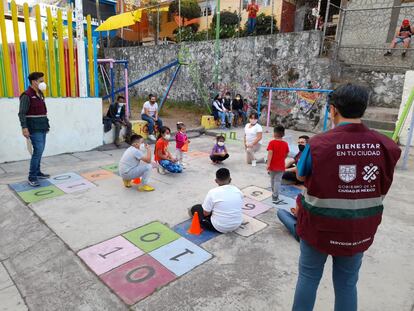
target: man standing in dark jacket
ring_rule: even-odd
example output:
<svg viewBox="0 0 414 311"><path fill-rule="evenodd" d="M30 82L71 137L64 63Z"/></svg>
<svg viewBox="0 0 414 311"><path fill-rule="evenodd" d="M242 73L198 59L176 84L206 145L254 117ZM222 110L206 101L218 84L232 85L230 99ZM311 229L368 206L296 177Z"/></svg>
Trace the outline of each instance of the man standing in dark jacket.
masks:
<svg viewBox="0 0 414 311"><path fill-rule="evenodd" d="M43 91L45 91L47 86L44 80L44 74L41 72L32 72L28 77L30 85L26 91L20 95L20 100L19 117L22 129L22 133L25 138L28 139L33 147L28 182L32 187L40 186L39 179L46 179L50 177L50 175L42 173L40 169L42 155L45 147L46 139L46 134L49 130L49 121L47 117L47 110L44 99Z"/></svg>
<svg viewBox="0 0 414 311"><path fill-rule="evenodd" d="M121 128L123 126L127 127L126 128L125 140L128 142L131 135L132 127L131 123L129 121L126 117L125 108L125 97L120 95L115 103L110 105L107 113L107 117L111 118L112 122L115 127L115 144L118 148L120 145L120 141L119 137Z"/></svg>

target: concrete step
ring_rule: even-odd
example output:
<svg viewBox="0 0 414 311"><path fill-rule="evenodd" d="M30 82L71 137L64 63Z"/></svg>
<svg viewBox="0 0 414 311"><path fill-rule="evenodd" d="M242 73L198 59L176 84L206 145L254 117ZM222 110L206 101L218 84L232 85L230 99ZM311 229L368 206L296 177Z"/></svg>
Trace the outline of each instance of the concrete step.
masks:
<svg viewBox="0 0 414 311"><path fill-rule="evenodd" d="M381 130L393 131L395 128L395 122L391 121L383 121L375 119L364 119L366 118L362 119L363 124L372 129Z"/></svg>
<svg viewBox="0 0 414 311"><path fill-rule="evenodd" d="M395 108L372 107L371 107L368 107L362 119L391 122L396 122L398 118L398 114L399 110Z"/></svg>

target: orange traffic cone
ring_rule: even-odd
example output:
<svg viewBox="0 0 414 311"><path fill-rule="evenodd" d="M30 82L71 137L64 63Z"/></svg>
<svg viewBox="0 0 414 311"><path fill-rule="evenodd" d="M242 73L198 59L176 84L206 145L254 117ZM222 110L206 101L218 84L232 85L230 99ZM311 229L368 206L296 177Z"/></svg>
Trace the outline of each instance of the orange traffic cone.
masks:
<svg viewBox="0 0 414 311"><path fill-rule="evenodd" d="M192 222L190 227L188 231L187 232L194 235L199 235L201 234L203 230L201 229L198 212L195 212L193 216Z"/></svg>
<svg viewBox="0 0 414 311"><path fill-rule="evenodd" d="M137 185L141 183L141 179L140 178L136 178L132 180L132 183L137 184Z"/></svg>

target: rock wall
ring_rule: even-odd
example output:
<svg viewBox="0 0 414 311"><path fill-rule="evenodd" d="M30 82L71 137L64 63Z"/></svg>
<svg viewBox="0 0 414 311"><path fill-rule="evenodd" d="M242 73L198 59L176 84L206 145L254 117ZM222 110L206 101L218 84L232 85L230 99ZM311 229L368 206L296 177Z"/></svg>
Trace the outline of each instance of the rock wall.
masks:
<svg viewBox="0 0 414 311"><path fill-rule="evenodd" d="M263 85L285 87L305 87L310 80L314 87L330 88L330 73L328 60L318 58L321 36L320 32L316 31L288 33L274 35L220 40L220 81L218 85L214 85L214 41L208 41L178 45L170 45L105 49L106 58L125 59L129 60L129 71L130 81L135 80L160 68L176 59L180 53L181 57L190 65L183 66L169 94L169 98L182 101L191 101L197 104L203 104L210 105L211 99L218 91L223 93L230 90L232 94L239 93L253 105L257 99L256 87ZM288 127L312 130L320 123L322 107L325 101L313 101L309 106L295 94L274 94L274 102L279 103L283 102L283 106L275 105L274 112L283 113L285 117L277 119ZM136 86L130 91L132 96L144 97L151 93L155 93L161 98L173 74L173 68ZM123 73L120 69L116 75L116 80L123 83ZM263 100L267 102L267 92Z"/></svg>
<svg viewBox="0 0 414 311"><path fill-rule="evenodd" d="M379 71L356 69L349 68L342 70L341 81L342 83L347 82L351 82L361 84L367 86L372 91L371 100L371 106L391 108L398 108L400 107L404 83L405 75L404 73Z"/></svg>

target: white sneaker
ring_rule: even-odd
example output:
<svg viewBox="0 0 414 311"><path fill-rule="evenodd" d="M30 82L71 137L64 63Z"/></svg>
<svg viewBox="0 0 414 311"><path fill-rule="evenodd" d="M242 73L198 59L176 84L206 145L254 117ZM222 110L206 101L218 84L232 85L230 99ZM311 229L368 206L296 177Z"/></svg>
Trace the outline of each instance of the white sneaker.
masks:
<svg viewBox="0 0 414 311"><path fill-rule="evenodd" d="M164 175L166 174L165 170L160 164L157 169L159 174Z"/></svg>
<svg viewBox="0 0 414 311"><path fill-rule="evenodd" d="M257 162L255 161L257 160L253 160L252 163L252 167L256 167Z"/></svg>
<svg viewBox="0 0 414 311"><path fill-rule="evenodd" d="M156 137L155 136L151 134L151 136L150 134L148 138L152 141L156 141Z"/></svg>

